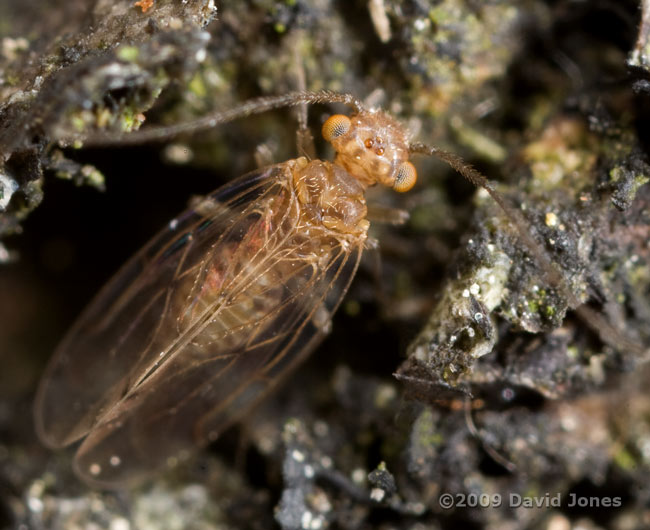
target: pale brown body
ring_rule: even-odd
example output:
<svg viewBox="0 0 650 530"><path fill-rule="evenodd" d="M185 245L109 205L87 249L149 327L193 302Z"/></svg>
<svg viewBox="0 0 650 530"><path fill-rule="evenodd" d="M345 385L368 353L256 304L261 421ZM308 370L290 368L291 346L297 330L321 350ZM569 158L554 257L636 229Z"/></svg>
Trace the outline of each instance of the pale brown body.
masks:
<svg viewBox="0 0 650 530"><path fill-rule="evenodd" d="M368 235L365 189L378 182L404 192L414 184L415 170L408 160L406 137L400 125L384 113L362 110L351 117L333 115L323 126L324 135L338 153L334 162L299 158L258 170L216 191L205 202L181 215L130 260L93 301L61 343L42 380L36 400L36 428L41 439L50 447L60 447L85 437L75 457L75 470L88 484L116 487L137 480L183 451L212 440L271 389L280 378L312 351L329 329L331 319L354 275Z"/></svg>
<svg viewBox="0 0 650 530"><path fill-rule="evenodd" d="M204 351L216 345L234 350L244 347L250 339L252 323L258 323L281 302L283 285L294 281L298 290L304 288L302 276L305 267L321 268L332 260L332 252L357 246L361 248L366 240L369 223L365 218L367 212L363 188L357 180L339 166L319 160L309 161L304 157L282 163L276 184L284 190L259 202L260 224L254 224L242 240L230 242L207 266L205 275L190 275L178 293L177 302L179 309L184 308L179 317L177 330L180 335L188 332L185 326L196 325L197 320L206 320L205 326L191 343ZM218 297L223 296L225 284L229 286L244 281L246 288L231 294L216 318L210 316ZM255 333L260 333L273 321L267 318L266 325L255 324ZM284 250L278 258L279 240Z"/></svg>

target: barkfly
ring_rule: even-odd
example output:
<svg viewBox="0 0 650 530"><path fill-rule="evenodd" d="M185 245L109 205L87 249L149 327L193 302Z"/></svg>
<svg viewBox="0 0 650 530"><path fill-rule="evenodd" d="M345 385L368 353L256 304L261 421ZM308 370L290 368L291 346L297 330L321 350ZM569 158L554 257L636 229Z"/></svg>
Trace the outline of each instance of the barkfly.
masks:
<svg viewBox="0 0 650 530"><path fill-rule="evenodd" d="M353 108L352 116L333 115L323 124L322 133L338 153L334 162L301 157L259 169L229 183L175 219L126 264L98 294L60 344L43 377L36 396L35 416L38 435L47 446L58 449L83 438L73 464L78 475L92 485L111 487L133 482L189 447L208 443L235 421L288 371L312 351L329 330L330 319L348 288L368 240L369 223L364 191L378 182L402 193L414 186L416 175L404 129L383 111L366 109L352 96L323 92L294 94L252 101L206 121L204 127L263 110L303 103L340 102ZM137 139L159 134L160 130L142 131Z"/></svg>
<svg viewBox="0 0 650 530"><path fill-rule="evenodd" d="M92 301L60 344L40 383L35 404L36 429L42 442L54 449L83 439L73 462L77 474L90 485L115 488L139 480L182 451L214 440L315 348L328 331L330 321L353 279L363 250L369 243L365 190L378 183L403 193L415 185L416 171L408 157L416 152L438 157L493 196L519 231L522 241L540 261L549 281L575 302L575 297L538 244L532 239L519 212L508 206L484 177L453 154L421 143L409 143L404 128L384 111L367 108L351 95L325 91L295 93L251 100L229 110L170 127L145 129L118 139L120 144L164 139L277 108L319 103L341 103L351 108L351 116L333 115L324 124L321 132L337 153L334 162L302 157L256 170L218 189L199 205L182 213L126 263Z"/></svg>

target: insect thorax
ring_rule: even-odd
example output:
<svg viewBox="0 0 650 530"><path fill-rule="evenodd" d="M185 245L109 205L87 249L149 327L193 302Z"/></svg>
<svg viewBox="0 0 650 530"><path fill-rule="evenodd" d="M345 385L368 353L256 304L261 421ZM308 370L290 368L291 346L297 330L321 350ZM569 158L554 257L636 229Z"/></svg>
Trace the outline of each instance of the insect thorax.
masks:
<svg viewBox="0 0 650 530"><path fill-rule="evenodd" d="M292 168L294 188L301 206L301 220L306 229L324 229L331 232L331 236L347 235L365 240L369 223L366 218L367 210L364 194L364 187L356 179L340 166L326 161L316 160L309 161L302 157L295 160Z"/></svg>

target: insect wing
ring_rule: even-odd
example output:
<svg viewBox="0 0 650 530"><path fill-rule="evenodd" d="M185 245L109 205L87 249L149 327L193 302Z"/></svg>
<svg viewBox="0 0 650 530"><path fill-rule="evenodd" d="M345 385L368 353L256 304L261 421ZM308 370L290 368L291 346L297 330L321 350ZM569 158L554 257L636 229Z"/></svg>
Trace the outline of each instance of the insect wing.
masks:
<svg viewBox="0 0 650 530"><path fill-rule="evenodd" d="M254 175L218 190L212 197L216 204L224 204L224 208L214 212L210 220L193 209L187 211L154 238L113 277L86 309L59 346L46 370L37 393L35 410L36 428L41 439L52 448L65 446L84 436L110 408L133 388L145 370L161 361L160 353L164 353L162 327L173 319L170 305L175 284L188 268L188 258L198 259L201 252L210 252L207 237L245 210L246 206L259 196L269 192L272 185L272 171L258 175ZM153 351L153 345L160 346L158 353Z"/></svg>
<svg viewBox="0 0 650 530"><path fill-rule="evenodd" d="M331 243L318 261L304 259L315 242L299 235L298 203L290 185L291 173L282 164L257 171L215 192L202 206L187 211L126 264L87 309L58 349L39 389L36 405L37 428L42 439L51 446L63 446L88 434L77 454L75 465L79 474L91 483L112 486L143 476L183 449L212 440L276 382L280 375L310 352L323 335L323 323L335 309L353 277L362 247Z"/></svg>

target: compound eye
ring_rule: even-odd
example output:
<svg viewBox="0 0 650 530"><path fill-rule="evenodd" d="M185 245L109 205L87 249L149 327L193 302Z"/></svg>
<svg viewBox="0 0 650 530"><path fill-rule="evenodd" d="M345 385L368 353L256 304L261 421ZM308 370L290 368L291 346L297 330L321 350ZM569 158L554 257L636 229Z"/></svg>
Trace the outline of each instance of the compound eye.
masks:
<svg viewBox="0 0 650 530"><path fill-rule="evenodd" d="M332 140L341 136L348 132L351 126L351 121L346 115L336 114L327 119L322 128L322 134L325 140L331 142Z"/></svg>
<svg viewBox="0 0 650 530"><path fill-rule="evenodd" d="M417 171L413 164L407 161L399 165L397 169L395 182L393 185L393 189L398 192L405 192L410 190L414 185L417 179Z"/></svg>

